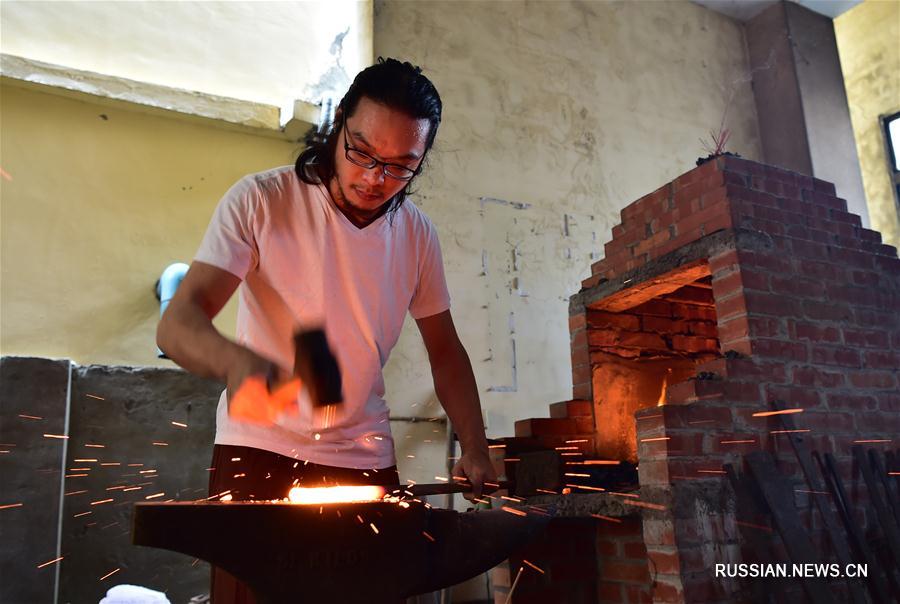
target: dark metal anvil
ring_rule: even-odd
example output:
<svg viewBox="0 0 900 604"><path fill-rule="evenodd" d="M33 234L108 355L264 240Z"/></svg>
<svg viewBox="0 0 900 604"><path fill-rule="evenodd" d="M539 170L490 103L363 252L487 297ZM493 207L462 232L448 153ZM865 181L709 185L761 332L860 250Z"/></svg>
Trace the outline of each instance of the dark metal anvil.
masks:
<svg viewBox="0 0 900 604"><path fill-rule="evenodd" d="M495 566L538 533L550 519L547 513L495 510L460 513L455 511L431 508L415 500L403 504L381 501L316 505L260 502L136 503L133 518L133 544L168 549L200 558L231 573L250 587L260 604L359 602L397 602L409 596L435 591L461 582Z"/></svg>

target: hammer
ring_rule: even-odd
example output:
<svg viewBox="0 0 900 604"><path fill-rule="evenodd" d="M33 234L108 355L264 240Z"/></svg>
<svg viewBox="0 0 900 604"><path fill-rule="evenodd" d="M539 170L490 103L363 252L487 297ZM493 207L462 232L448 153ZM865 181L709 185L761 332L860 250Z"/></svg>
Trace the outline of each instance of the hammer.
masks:
<svg viewBox="0 0 900 604"><path fill-rule="evenodd" d="M319 328L305 330L301 329L294 333L295 357L293 372L307 388L312 402L315 407L320 407L342 403L343 399L341 373L336 359L330 350L324 330Z"/></svg>

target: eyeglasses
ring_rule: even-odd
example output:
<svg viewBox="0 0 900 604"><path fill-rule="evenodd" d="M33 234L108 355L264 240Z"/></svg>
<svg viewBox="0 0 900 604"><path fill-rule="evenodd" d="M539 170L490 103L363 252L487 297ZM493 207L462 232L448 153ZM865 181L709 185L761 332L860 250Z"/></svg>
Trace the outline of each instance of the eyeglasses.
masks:
<svg viewBox="0 0 900 604"><path fill-rule="evenodd" d="M400 180L410 180L418 171L401 165L383 162L376 159L368 154L349 145L347 137L347 127L345 123L344 128L344 146L346 159L355 164L368 169L381 165L383 173L387 176Z"/></svg>

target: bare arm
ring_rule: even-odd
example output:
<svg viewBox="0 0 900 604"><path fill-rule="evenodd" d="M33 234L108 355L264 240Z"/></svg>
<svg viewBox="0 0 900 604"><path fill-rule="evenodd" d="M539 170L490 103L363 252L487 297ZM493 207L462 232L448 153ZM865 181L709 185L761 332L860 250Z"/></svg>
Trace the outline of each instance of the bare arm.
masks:
<svg viewBox="0 0 900 604"><path fill-rule="evenodd" d="M436 393L451 421L462 446L462 456L453 473L463 473L473 485L476 497L480 496L483 483L496 481L496 474L490 461L477 387L469 358L458 336L449 310L442 313L416 320L429 356Z"/></svg>
<svg viewBox="0 0 900 604"><path fill-rule="evenodd" d="M193 262L162 317L157 330L157 344L166 355L180 366L198 376L217 379L227 384L229 399L248 375L262 375L271 380L275 375L276 368L274 364L223 336L212 324L212 320L221 310L239 285L240 279L231 273L206 263Z"/></svg>

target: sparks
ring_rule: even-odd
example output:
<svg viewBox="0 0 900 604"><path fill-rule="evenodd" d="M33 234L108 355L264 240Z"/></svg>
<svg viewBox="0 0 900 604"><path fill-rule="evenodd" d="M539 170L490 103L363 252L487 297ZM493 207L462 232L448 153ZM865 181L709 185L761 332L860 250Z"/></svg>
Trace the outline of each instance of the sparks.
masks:
<svg viewBox="0 0 900 604"><path fill-rule="evenodd" d="M81 517L82 516L92 514L92 511L85 511L87 512L83 512L73 515L73 518Z"/></svg>
<svg viewBox="0 0 900 604"><path fill-rule="evenodd" d="M753 413L751 417L766 417L775 415L786 414L792 414L799 413L805 411L801 408L792 408L790 409L779 410L773 411L768 411Z"/></svg>
<svg viewBox="0 0 900 604"><path fill-rule="evenodd" d="M590 516L607 521L615 523L622 523L621 519L594 513L591 513Z"/></svg>
<svg viewBox="0 0 900 604"><path fill-rule="evenodd" d="M105 445L97 444L86 444L83 446L87 447L94 448L105 448Z"/></svg>
<svg viewBox="0 0 900 604"><path fill-rule="evenodd" d="M102 581L113 575L121 570L120 568L116 568L116 569L108 573L100 578L99 580Z"/></svg>
<svg viewBox="0 0 900 604"><path fill-rule="evenodd" d="M151 443L156 446L168 446L168 443L160 441L155 441Z"/></svg>
<svg viewBox="0 0 900 604"><path fill-rule="evenodd" d="M46 438L64 439L68 439L69 437L65 435L47 434L46 433L42 435Z"/></svg>
<svg viewBox="0 0 900 604"><path fill-rule="evenodd" d="M527 514L526 512L513 508L506 506L502 506L501 508L502 510L513 514L519 516L526 516Z"/></svg>
<svg viewBox="0 0 900 604"><path fill-rule="evenodd" d="M629 500L627 499L622 501L624 504L656 510L664 510L667 508L663 505L648 503L648 502Z"/></svg>
<svg viewBox="0 0 900 604"><path fill-rule="evenodd" d="M751 439L747 440L724 440L720 441L720 444L747 444L754 443L757 441L754 439Z"/></svg>
<svg viewBox="0 0 900 604"><path fill-rule="evenodd" d="M566 487L582 489L603 492L607 490L603 488L583 485L569 484L565 484Z"/></svg>
<svg viewBox="0 0 900 604"><path fill-rule="evenodd" d="M38 569L48 566L48 565L56 563L62 560L63 560L64 556L60 556L60 557L54 559L43 563L38 565L37 566Z"/></svg>
<svg viewBox="0 0 900 604"><path fill-rule="evenodd" d="M152 499L164 496L165 494L164 492L160 492L152 495L146 496L145 499L146 500Z"/></svg>
<svg viewBox="0 0 900 604"><path fill-rule="evenodd" d="M532 563L527 560L523 559L522 562L535 570L536 570L542 574L545 574L545 571L541 569Z"/></svg>
<svg viewBox="0 0 900 604"><path fill-rule="evenodd" d="M186 428L188 427L187 424L175 421L171 421L171 424L177 427Z"/></svg>
<svg viewBox="0 0 900 604"><path fill-rule="evenodd" d="M0 505L0 509L7 509L12 508L21 507L25 504L21 503L16 503L14 504L10 504Z"/></svg>
<svg viewBox="0 0 900 604"><path fill-rule="evenodd" d="M35 420L41 420L45 419L43 417L35 416L24 414L18 414L18 417Z"/></svg>
<svg viewBox="0 0 900 604"><path fill-rule="evenodd" d="M91 502L90 505L98 505L115 501L111 498L107 499L106 499L95 501L96 502Z"/></svg>
<svg viewBox="0 0 900 604"><path fill-rule="evenodd" d="M512 601L512 596L514 592L518 582L524 570L524 566L520 566L518 572L514 581L513 582L509 592L505 601L505 604L510 604Z"/></svg>
<svg viewBox="0 0 900 604"><path fill-rule="evenodd" d="M73 461L77 463L87 463L96 462L99 460L97 459L90 459L84 458L86 459L74 459Z"/></svg>
<svg viewBox="0 0 900 604"><path fill-rule="evenodd" d="M99 400L105 400L105 398L95 395L86 393L86 396L92 398Z"/></svg>
<svg viewBox="0 0 900 604"><path fill-rule="evenodd" d="M870 439L868 440L855 440L852 442L857 443L888 443L892 441L889 439Z"/></svg>
<svg viewBox="0 0 900 604"><path fill-rule="evenodd" d="M795 433L799 433L810 432L810 429L787 429L785 430L775 430L768 432L771 434L778 434Z"/></svg>
<svg viewBox="0 0 900 604"><path fill-rule="evenodd" d="M640 440L640 442L653 442L666 441L671 439L671 437L657 437L653 438L645 438Z"/></svg>
<svg viewBox="0 0 900 604"><path fill-rule="evenodd" d="M435 542L435 540L428 532L424 531L422 531L422 533L429 541L434 542Z"/></svg>
<svg viewBox="0 0 900 604"><path fill-rule="evenodd" d="M379 532L377 528L374 524L375 523L369 523L371 528L375 534L379 534Z"/></svg>

